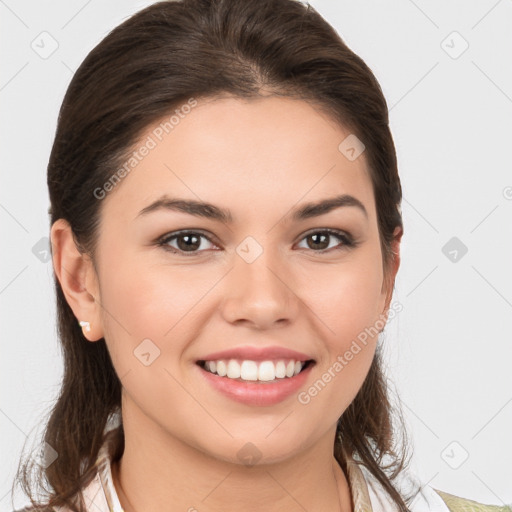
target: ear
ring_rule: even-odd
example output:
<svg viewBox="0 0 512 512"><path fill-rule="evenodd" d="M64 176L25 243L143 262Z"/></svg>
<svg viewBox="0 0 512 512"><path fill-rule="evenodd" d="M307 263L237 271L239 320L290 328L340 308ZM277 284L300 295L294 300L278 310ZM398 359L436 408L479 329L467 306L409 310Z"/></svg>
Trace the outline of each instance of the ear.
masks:
<svg viewBox="0 0 512 512"><path fill-rule="evenodd" d="M83 328L83 334L90 341L97 341L103 337L103 330L100 312L101 305L99 291L98 278L90 257L78 249L75 243L72 230L68 222L63 219L59 219L51 226L51 239L53 267L66 299L78 321L89 322L90 329Z"/></svg>
<svg viewBox="0 0 512 512"><path fill-rule="evenodd" d="M393 291L396 275L398 271L400 263L400 247L403 230L401 227L396 227L393 234L393 240L391 243L391 250L392 252L390 260L388 264L387 275L384 277L382 289L382 293L386 295L384 309L382 314L387 318Z"/></svg>

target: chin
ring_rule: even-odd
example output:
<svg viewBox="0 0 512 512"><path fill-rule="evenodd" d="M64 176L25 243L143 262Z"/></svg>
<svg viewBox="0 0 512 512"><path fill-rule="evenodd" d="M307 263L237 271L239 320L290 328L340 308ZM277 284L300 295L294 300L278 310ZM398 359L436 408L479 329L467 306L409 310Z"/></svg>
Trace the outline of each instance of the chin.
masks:
<svg viewBox="0 0 512 512"><path fill-rule="evenodd" d="M294 457L301 452L305 448L306 440L292 437L288 434L279 434L273 433L269 436L267 432L263 433L247 434L235 439L231 439L227 442L226 451L220 453L218 445L214 451L208 451L209 454L219 460L232 464L251 467L256 466L268 465L280 463Z"/></svg>

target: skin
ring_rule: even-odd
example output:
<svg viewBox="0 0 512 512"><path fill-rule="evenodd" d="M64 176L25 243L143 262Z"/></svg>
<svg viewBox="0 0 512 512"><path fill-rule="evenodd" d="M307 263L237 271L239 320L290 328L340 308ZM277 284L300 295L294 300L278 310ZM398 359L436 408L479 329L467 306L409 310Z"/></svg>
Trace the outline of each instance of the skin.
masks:
<svg viewBox="0 0 512 512"><path fill-rule="evenodd" d="M400 233L396 232L393 263L384 274L373 191L364 153L352 162L337 149L349 132L305 101L270 96L252 101L221 97L202 101L103 199L95 270L89 257L78 253L65 220L56 221L51 230L55 271L76 317L91 323L91 330L83 333L91 343L104 337L123 388L122 415L126 439L124 457L112 467L114 480L124 511L199 510L294 511L353 510L347 478L332 455L337 421L362 385L375 352L377 337L369 338L367 345L306 405L299 403L296 394L273 406L259 407L234 402L205 383L195 362L207 353L243 345L288 347L308 354L317 361L303 390L307 390L347 350L359 334L386 314L399 264ZM139 211L163 195L205 201L230 210L235 220L230 224L163 209L139 217ZM292 208L343 193L361 200L368 214L353 206L340 207L321 216L297 222L290 220ZM183 229L198 230L206 236L193 256L170 253L154 241L160 236ZM309 237L326 227L350 232L359 244L351 249L333 234L323 246ZM134 354L134 350L148 337L160 350L161 354L147 367ZM248 235L255 239L264 252L249 264L235 250ZM255 466L245 466L236 453L249 441L262 453ZM185 246L176 239L168 243L176 250ZM157 123L140 138L144 142Z"/></svg>

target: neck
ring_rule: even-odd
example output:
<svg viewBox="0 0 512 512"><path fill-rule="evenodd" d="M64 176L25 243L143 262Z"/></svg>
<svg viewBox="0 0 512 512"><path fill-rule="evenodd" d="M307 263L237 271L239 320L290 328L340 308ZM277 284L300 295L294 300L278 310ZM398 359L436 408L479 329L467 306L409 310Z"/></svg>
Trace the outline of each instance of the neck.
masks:
<svg viewBox="0 0 512 512"><path fill-rule="evenodd" d="M123 424L125 435L125 450L120 460L112 463L112 477L122 507L125 512L165 512L183 511L192 512L235 511L254 512L264 510L268 512L286 511L309 512L331 511L352 512L353 506L347 478L333 455L334 432L330 432L316 444L306 450L278 463L247 466L217 459L169 435L154 432L150 436L145 429L131 421Z"/></svg>
<svg viewBox="0 0 512 512"><path fill-rule="evenodd" d="M250 512L264 509L270 512L279 510L316 512L328 510L343 512L353 512L350 490L345 476L335 460L331 472L317 488L301 489L289 482L285 485L277 479L272 469L267 470L266 477L246 478L234 471L226 473L223 479L220 474L216 485L212 485L211 478L206 486L203 478L198 482L198 473L196 469L193 476L170 485L159 480L165 491L152 479L148 480L138 473L130 475L131 471L126 469L126 459L112 465L112 474L118 497L124 512L182 511L193 512L211 512L221 510L228 512L242 509ZM189 488L192 480L195 488ZM304 478L295 478L303 482Z"/></svg>

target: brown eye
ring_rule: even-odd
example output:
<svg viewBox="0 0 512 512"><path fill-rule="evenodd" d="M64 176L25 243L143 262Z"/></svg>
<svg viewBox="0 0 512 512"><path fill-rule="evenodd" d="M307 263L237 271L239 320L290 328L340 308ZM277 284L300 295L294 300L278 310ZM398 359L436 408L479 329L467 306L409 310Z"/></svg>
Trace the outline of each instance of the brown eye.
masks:
<svg viewBox="0 0 512 512"><path fill-rule="evenodd" d="M179 249L185 251L192 251L196 250L200 247L201 243L200 236L193 234L183 234L176 237L177 244Z"/></svg>
<svg viewBox="0 0 512 512"><path fill-rule="evenodd" d="M172 252L177 253L188 253L192 255L200 253L208 249L204 247L203 239L213 245L209 238L202 234L197 232L181 232L167 235L159 241L159 245ZM175 243L175 246L171 245L171 242ZM201 246L203 250L198 250Z"/></svg>
<svg viewBox="0 0 512 512"><path fill-rule="evenodd" d="M354 244L351 238L345 233L333 230L319 230L308 234L302 239L307 241L307 248L311 249L315 252L322 252L332 248L336 248L352 247ZM330 245L334 238L339 241L338 244Z"/></svg>
<svg viewBox="0 0 512 512"><path fill-rule="evenodd" d="M306 238L313 243L308 244L310 248L323 250L328 248L329 244L328 242L331 237L331 235L324 233L310 235Z"/></svg>

